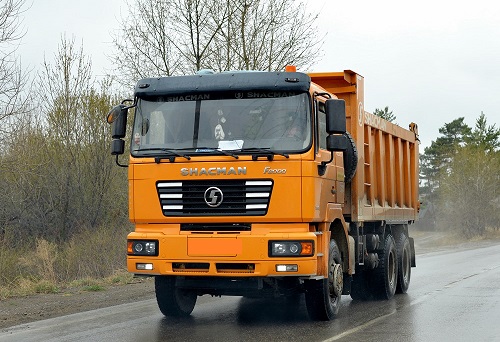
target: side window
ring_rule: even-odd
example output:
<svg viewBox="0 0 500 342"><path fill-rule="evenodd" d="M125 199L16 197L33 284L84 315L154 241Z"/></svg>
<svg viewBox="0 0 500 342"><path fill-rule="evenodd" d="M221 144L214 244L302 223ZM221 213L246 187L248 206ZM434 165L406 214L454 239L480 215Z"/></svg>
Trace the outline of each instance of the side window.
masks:
<svg viewBox="0 0 500 342"><path fill-rule="evenodd" d="M327 135L326 128L326 116L324 103L320 102L318 102L318 121L319 141L319 145L320 149L325 149L326 151L326 139Z"/></svg>

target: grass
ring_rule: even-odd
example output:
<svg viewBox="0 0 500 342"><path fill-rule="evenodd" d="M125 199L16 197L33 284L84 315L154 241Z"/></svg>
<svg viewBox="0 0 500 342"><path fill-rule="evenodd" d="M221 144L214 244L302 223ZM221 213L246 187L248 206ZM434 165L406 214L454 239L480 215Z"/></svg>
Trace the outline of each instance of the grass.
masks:
<svg viewBox="0 0 500 342"><path fill-rule="evenodd" d="M58 293L60 292L60 288L55 284L45 280L42 280L34 284L34 291L37 293L42 293L46 294L53 293Z"/></svg>
<svg viewBox="0 0 500 342"><path fill-rule="evenodd" d="M105 291L108 286L121 286L138 282L138 280L125 270L121 269L116 271L113 275L103 278L92 278L86 277L81 279L77 279L69 282L53 282L44 279L38 280L27 277L19 277L12 283L5 286L0 286L0 300L15 297L22 297L40 294L58 294L68 292L76 292L80 291L95 292Z"/></svg>
<svg viewBox="0 0 500 342"><path fill-rule="evenodd" d="M12 297L20 297L33 295L38 294L53 294L60 293L64 287L59 284L54 283L44 279L38 280L27 278L22 278L20 277L10 284L6 286L0 286L0 300Z"/></svg>
<svg viewBox="0 0 500 342"><path fill-rule="evenodd" d="M93 285L91 285L83 287L83 290L86 291L91 292L95 292L104 291L105 289L105 287L101 285L97 284Z"/></svg>
<svg viewBox="0 0 500 342"><path fill-rule="evenodd" d="M21 246L14 243L19 241L14 238L11 242L6 236L0 241L0 300L7 298L43 294L58 293L70 290L83 291L103 291L108 286L116 286L134 282L133 275L124 270L126 231L117 231L109 227L101 227L97 229L88 230L74 236L67 242L58 244L42 239L34 239L30 241L25 241ZM124 237L117 240L117 235Z"/></svg>
<svg viewBox="0 0 500 342"><path fill-rule="evenodd" d="M107 278L106 279L107 282L113 285L121 285L128 284L136 282L133 275L126 270L123 269L115 271L115 273Z"/></svg>

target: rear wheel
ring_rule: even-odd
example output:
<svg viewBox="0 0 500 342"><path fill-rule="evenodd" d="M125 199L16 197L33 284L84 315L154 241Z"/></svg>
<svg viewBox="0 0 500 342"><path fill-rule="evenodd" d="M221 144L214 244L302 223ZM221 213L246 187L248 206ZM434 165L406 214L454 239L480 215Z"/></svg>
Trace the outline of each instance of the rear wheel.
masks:
<svg viewBox="0 0 500 342"><path fill-rule="evenodd" d="M407 293L410 283L411 271L411 252L409 240L405 233L401 232L396 239L396 245L398 261L398 269L397 284L396 293Z"/></svg>
<svg viewBox="0 0 500 342"><path fill-rule="evenodd" d="M165 316L178 317L186 317L190 315L194 308L196 303L197 297L196 293L194 291L185 289L178 288L175 284L177 278L170 276L155 276L155 289L158 306L160 310Z"/></svg>
<svg viewBox="0 0 500 342"><path fill-rule="evenodd" d="M385 238L383 250L379 255L379 263L378 267L371 271L372 278L370 282L372 284L371 289L375 298L378 299L389 299L393 297L396 290L398 270L398 262L396 246L393 236L389 233Z"/></svg>
<svg viewBox="0 0 500 342"><path fill-rule="evenodd" d="M328 277L320 280L306 280L305 285L306 290L305 297L306 305L308 313L311 319L325 321L333 319L337 314L340 306L340 302L343 288L343 272L341 264L341 259L340 252L337 245L333 239L330 243L328 265Z"/></svg>

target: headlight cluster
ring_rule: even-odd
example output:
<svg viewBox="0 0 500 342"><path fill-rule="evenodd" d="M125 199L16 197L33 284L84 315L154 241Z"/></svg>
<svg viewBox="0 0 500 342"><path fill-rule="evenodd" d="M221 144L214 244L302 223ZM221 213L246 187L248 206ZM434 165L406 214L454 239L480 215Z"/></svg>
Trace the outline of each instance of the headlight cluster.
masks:
<svg viewBox="0 0 500 342"><path fill-rule="evenodd" d="M145 241L143 240L127 240L127 254L129 255L158 256L158 241L154 240Z"/></svg>
<svg viewBox="0 0 500 342"><path fill-rule="evenodd" d="M313 241L269 241L269 257L293 257L310 256L314 255L314 245Z"/></svg>

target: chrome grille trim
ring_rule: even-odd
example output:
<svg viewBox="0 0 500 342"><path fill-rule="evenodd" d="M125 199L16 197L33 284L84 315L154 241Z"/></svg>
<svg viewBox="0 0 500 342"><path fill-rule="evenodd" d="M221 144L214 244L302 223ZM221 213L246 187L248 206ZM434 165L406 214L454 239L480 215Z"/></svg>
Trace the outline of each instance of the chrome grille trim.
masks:
<svg viewBox="0 0 500 342"><path fill-rule="evenodd" d="M271 196L273 184L273 180L189 180L185 181L157 181L156 186L159 200L163 215L168 217L179 216L262 216L267 214ZM221 205L214 207L209 206L205 201L205 191L212 187L216 187L224 193Z"/></svg>

